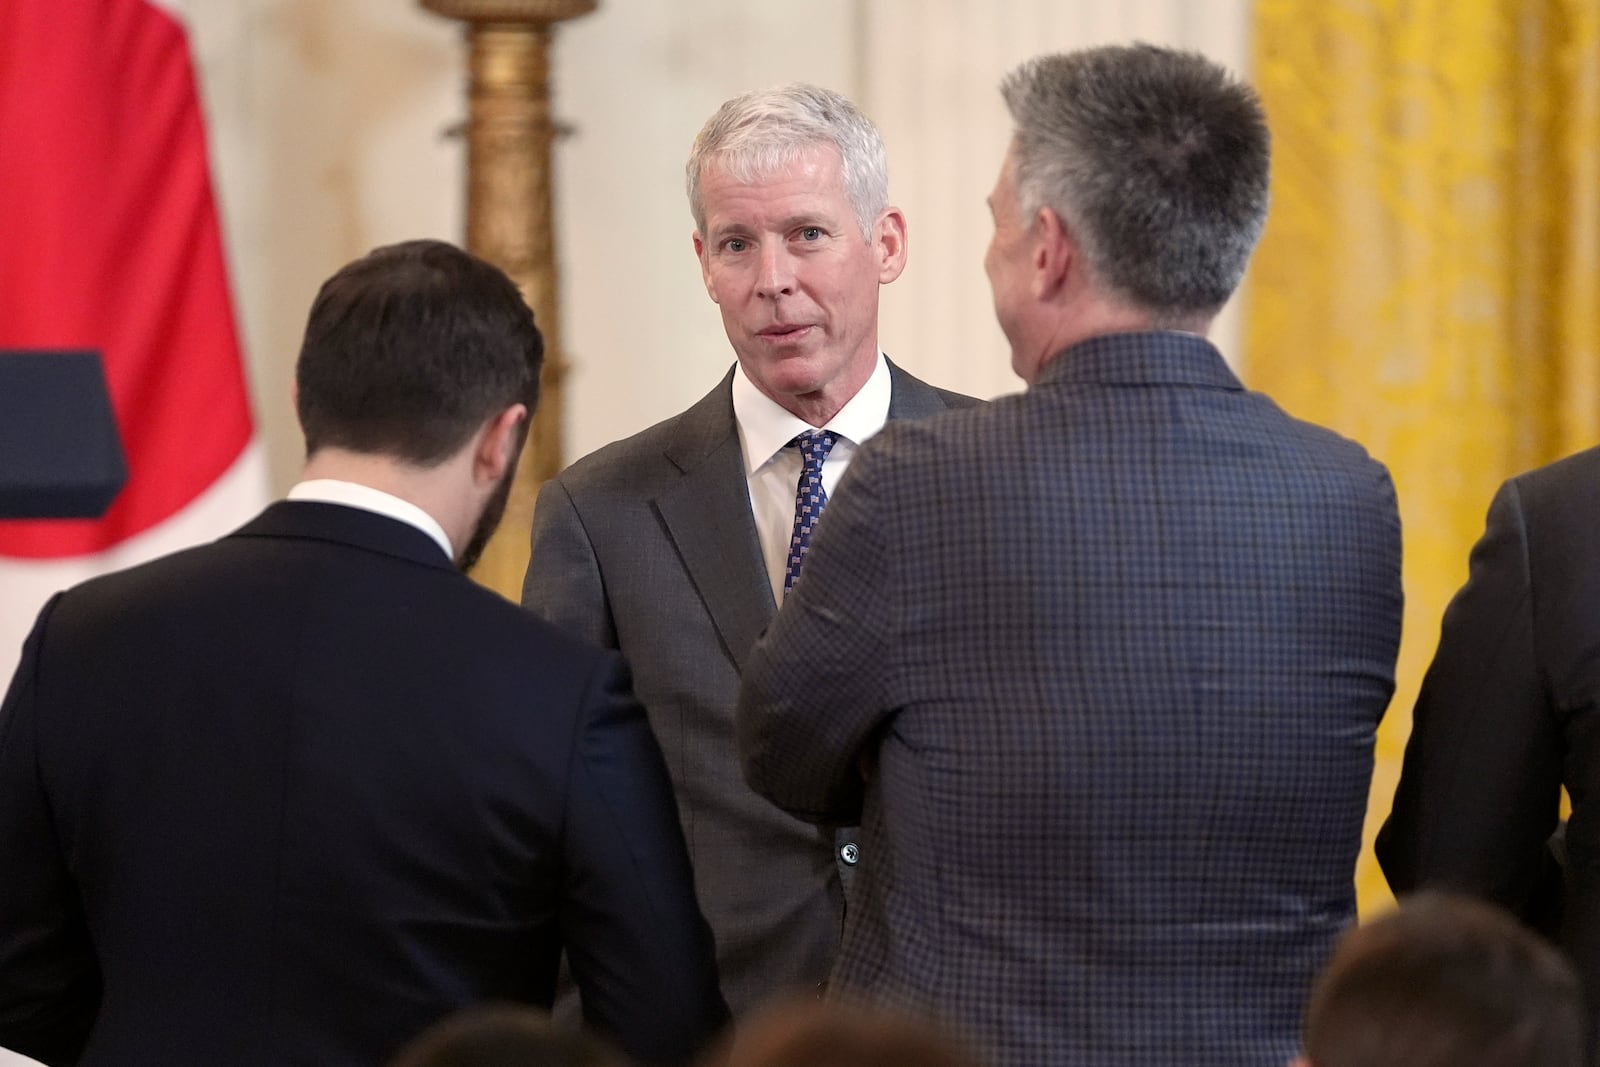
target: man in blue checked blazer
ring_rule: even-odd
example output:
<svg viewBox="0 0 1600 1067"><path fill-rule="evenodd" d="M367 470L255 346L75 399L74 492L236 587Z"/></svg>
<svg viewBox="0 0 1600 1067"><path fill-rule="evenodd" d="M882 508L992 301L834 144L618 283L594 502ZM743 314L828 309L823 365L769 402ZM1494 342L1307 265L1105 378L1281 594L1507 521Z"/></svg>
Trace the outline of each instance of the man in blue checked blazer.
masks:
<svg viewBox="0 0 1600 1067"><path fill-rule="evenodd" d="M990 201L996 231L986 259L997 314L1028 392L983 407L889 427L858 453L817 527L804 573L745 667L737 724L742 763L753 787L796 816L826 824L860 821L863 856L832 987L945 1017L1004 1065L1280 1067L1295 1055L1299 1013L1314 975L1356 910L1353 885L1377 726L1390 697L1401 621L1400 525L1389 475L1356 444L1288 416L1267 398L1246 391L1203 334L1240 279L1267 212L1269 139L1257 97L1203 57L1139 45L1044 57L1022 65L1002 85L1016 130Z"/></svg>

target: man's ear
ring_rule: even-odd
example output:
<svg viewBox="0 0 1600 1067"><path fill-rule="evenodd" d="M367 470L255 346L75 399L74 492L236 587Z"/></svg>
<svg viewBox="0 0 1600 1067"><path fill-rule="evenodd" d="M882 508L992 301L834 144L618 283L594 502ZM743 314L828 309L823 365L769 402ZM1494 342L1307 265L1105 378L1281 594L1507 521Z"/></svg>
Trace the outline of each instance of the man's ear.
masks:
<svg viewBox="0 0 1600 1067"><path fill-rule="evenodd" d="M695 255L700 266L704 285L713 302L720 304L720 301L715 290L709 268L709 254L700 232L696 231L692 234L692 239Z"/></svg>
<svg viewBox="0 0 1600 1067"><path fill-rule="evenodd" d="M473 457L473 471L475 480L489 484L497 483L505 474L508 468L516 463L520 453L519 428L529 414L525 404L515 403L487 421L478 438Z"/></svg>
<svg viewBox="0 0 1600 1067"><path fill-rule="evenodd" d="M1032 260L1033 272L1032 292L1035 297L1042 299L1052 296L1066 284L1069 273L1079 261L1077 246L1070 232L1053 209L1045 205L1037 211L1030 227L1034 243Z"/></svg>
<svg viewBox="0 0 1600 1067"><path fill-rule="evenodd" d="M879 284L887 284L898 278L903 271L906 263L908 250L906 219L899 208L890 206L879 218L874 227L873 240L879 260Z"/></svg>

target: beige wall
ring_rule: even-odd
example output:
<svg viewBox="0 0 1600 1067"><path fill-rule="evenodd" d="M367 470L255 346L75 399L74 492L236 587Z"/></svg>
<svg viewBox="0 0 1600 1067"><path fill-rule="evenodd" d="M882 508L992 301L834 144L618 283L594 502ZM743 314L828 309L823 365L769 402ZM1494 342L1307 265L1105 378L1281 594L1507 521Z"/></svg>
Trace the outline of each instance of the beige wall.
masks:
<svg viewBox="0 0 1600 1067"><path fill-rule="evenodd" d="M675 412L702 395L732 360L717 316L699 283L682 186L682 162L694 132L720 101L746 88L803 78L852 94L882 128L890 149L891 195L908 212L911 266L885 293L882 345L904 365L944 385L987 396L1015 388L980 266L989 225L985 201L1009 131L995 86L1004 70L1032 53L1137 38L1194 46L1237 68L1244 64L1247 0L815 0L799 5L752 0L602 0L599 12L561 27L555 57L556 112L573 130L558 146L556 191L559 246L564 266L564 334L574 368L568 384L568 459ZM187 5L201 75L236 297L275 489L287 487L298 469L300 444L287 390L300 330L316 285L340 265L377 244L417 236L461 236L461 145L447 133L463 112L459 28L406 0L233 0Z"/></svg>
<svg viewBox="0 0 1600 1067"><path fill-rule="evenodd" d="M193 0L185 6L208 116L213 172L224 218L224 235L255 400L275 490L285 489L298 471L302 449L288 387L305 315L319 283L338 266L377 244L423 235L458 239L460 146L444 134L460 110L460 56L454 29L403 0Z"/></svg>

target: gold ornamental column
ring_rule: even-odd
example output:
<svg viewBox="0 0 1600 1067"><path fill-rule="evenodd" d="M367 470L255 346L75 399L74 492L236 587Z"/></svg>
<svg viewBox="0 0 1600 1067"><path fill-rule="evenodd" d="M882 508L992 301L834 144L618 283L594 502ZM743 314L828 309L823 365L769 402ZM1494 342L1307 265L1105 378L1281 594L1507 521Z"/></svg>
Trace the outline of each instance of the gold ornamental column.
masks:
<svg viewBox="0 0 1600 1067"><path fill-rule="evenodd" d="M561 469L562 382L566 369L559 325L559 274L554 250L551 151L556 131L550 108L549 51L553 24L594 11L598 0L419 0L425 9L465 21L470 63L468 85L466 248L508 272L532 307L546 347L540 403L503 522L473 574L479 582L517 601L528 557L528 531L538 486Z"/></svg>

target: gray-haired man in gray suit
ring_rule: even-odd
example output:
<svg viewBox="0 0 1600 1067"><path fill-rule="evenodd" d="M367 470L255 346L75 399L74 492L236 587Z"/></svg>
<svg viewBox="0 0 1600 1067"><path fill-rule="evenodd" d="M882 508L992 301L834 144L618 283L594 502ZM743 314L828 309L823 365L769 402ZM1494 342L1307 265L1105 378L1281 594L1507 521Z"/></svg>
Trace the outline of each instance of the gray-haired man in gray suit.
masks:
<svg viewBox="0 0 1600 1067"><path fill-rule="evenodd" d="M1399 520L1389 475L1356 444L1289 417L1267 398L1247 392L1203 334L1240 279L1267 211L1268 135L1256 96L1202 56L1142 46L1047 57L1025 65L1003 83L1016 133L990 201L996 229L986 262L998 317L1028 391L981 408L888 428L857 455L820 528L801 580L745 666L738 728L750 782L790 812L822 823L860 820L862 854L833 985L948 1016L1001 1065L1281 1067L1296 1053L1300 1009L1313 975L1356 910L1353 884L1377 725L1390 697L1401 615Z"/></svg>
<svg viewBox="0 0 1600 1067"><path fill-rule="evenodd" d="M624 654L669 764L703 909L715 933L724 992L736 1015L776 994L815 987L828 976L840 936L843 874L859 860L854 834L820 829L786 815L749 790L739 770L733 732L733 707L743 660L792 581L815 517L857 448L891 419L917 418L976 401L930 387L889 363L878 347L878 288L900 276L906 257L906 220L888 201L885 153L878 131L847 99L825 89L795 85L734 98L713 115L696 140L686 170L695 248L708 293L719 308L738 363L710 393L683 413L582 459L544 487L537 502L523 602L552 621Z"/></svg>

